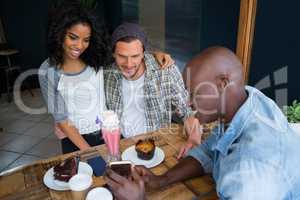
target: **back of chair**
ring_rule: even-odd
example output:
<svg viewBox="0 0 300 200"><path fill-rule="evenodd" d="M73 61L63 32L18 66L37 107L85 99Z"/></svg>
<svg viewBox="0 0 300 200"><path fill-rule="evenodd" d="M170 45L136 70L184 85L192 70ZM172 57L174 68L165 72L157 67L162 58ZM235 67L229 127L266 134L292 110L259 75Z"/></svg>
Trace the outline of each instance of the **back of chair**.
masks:
<svg viewBox="0 0 300 200"><path fill-rule="evenodd" d="M1 18L0 19L0 44L8 43L7 42L7 41L5 37L4 30L4 29Z"/></svg>
<svg viewBox="0 0 300 200"><path fill-rule="evenodd" d="M7 41L5 35L3 23L2 22L0 17L0 51L3 50L9 49L9 47L7 43Z"/></svg>

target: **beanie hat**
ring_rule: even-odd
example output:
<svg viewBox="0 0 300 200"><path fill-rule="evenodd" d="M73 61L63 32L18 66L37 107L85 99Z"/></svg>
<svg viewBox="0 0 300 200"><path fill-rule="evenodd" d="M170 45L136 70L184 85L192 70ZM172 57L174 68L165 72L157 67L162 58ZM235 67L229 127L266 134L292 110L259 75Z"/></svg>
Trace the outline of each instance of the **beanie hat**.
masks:
<svg viewBox="0 0 300 200"><path fill-rule="evenodd" d="M117 27L114 31L111 38L112 43L112 47L114 48L117 42L121 39L125 37L133 37L139 40L143 45L146 50L148 46L148 43L146 35L142 28L137 24L125 22Z"/></svg>

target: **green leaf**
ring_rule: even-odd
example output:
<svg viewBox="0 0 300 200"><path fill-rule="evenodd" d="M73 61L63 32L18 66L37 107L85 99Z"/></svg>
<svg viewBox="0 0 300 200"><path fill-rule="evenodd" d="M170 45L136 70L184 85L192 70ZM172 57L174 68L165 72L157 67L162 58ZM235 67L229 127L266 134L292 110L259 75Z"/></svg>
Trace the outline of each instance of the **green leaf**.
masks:
<svg viewBox="0 0 300 200"><path fill-rule="evenodd" d="M295 123L300 122L300 102L297 102L297 100L295 100L293 101L291 106L284 106L283 111L287 118L289 122Z"/></svg>
<svg viewBox="0 0 300 200"><path fill-rule="evenodd" d="M296 106L297 104L297 100L295 100L292 102L292 106Z"/></svg>

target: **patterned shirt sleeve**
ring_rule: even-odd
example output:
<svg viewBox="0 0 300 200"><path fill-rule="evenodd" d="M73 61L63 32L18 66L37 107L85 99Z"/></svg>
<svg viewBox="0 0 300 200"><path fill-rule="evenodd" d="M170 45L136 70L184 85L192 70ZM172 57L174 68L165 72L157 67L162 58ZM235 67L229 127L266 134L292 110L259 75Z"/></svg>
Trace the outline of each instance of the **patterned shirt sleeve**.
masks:
<svg viewBox="0 0 300 200"><path fill-rule="evenodd" d="M119 81L116 77L118 73L118 70L115 65L113 65L108 68L104 70L104 88L106 100L106 105L107 109L117 111L115 110L120 99L121 94L119 92L119 88L118 81Z"/></svg>
<svg viewBox="0 0 300 200"><path fill-rule="evenodd" d="M56 123L61 122L67 119L68 115L67 108L63 99L59 92L57 90L57 86L59 81L59 77L58 73L53 69L55 68L49 70L49 65L47 61L45 61L41 66L39 70L39 75L38 75L41 91L44 99L47 105L48 112L50 112L53 116Z"/></svg>
<svg viewBox="0 0 300 200"><path fill-rule="evenodd" d="M177 113L180 116L177 116L183 119L184 122L189 116L190 116L194 113L192 111L188 104L188 101L189 95L186 89L185 88L181 73L176 65L173 65L168 68L169 75L170 79L171 86L172 104L176 109Z"/></svg>

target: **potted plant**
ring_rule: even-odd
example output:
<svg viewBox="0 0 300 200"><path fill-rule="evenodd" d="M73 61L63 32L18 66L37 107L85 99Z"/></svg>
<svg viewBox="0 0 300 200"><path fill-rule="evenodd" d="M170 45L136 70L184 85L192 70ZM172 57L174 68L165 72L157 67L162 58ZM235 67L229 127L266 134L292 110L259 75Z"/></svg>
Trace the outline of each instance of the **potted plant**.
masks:
<svg viewBox="0 0 300 200"><path fill-rule="evenodd" d="M285 106L283 110L284 110L284 114L285 114L290 125L296 132L300 134L300 102L297 102L297 100L294 100L290 106Z"/></svg>

